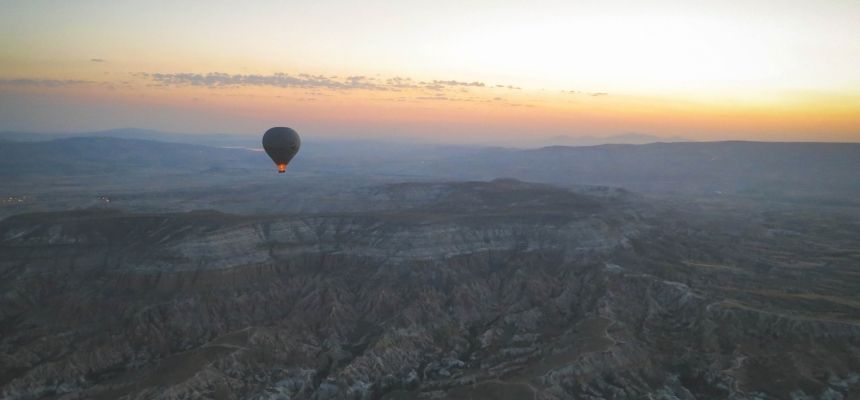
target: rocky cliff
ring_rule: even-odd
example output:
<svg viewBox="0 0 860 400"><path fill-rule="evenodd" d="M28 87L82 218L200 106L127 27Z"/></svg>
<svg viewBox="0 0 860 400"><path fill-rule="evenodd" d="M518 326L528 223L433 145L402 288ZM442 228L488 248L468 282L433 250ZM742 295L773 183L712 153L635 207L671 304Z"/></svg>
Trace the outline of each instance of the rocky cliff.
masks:
<svg viewBox="0 0 860 400"><path fill-rule="evenodd" d="M369 212L264 216L240 216L209 212L139 214L103 210L19 215L0 223L0 399L291 399L532 398L536 399L853 398L860 396L860 276L855 271L860 255L850 245L854 230L822 242L802 233L772 239L784 231L778 221L749 220L735 229L658 210L623 192L597 188L575 192L508 180L489 182L389 185L372 190L372 198L390 208Z"/></svg>

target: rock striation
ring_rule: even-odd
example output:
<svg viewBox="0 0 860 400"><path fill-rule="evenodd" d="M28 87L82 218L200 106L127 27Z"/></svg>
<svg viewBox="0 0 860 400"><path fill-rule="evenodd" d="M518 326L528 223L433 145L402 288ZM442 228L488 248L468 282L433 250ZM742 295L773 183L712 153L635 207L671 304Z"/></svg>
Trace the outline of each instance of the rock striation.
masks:
<svg viewBox="0 0 860 400"><path fill-rule="evenodd" d="M205 211L175 214L145 214L98 210L18 215L0 221L0 399L428 399L432 398L633 399L754 399L857 398L860 394L860 302L854 297L860 283L845 254L813 272L821 278L803 292L787 290L798 285L796 265L788 266L775 255L772 235L760 235L755 221L740 233L682 219L674 219L631 195L610 190L573 191L509 180L491 182L398 184L372 190L381 203L402 205L388 210L349 213L239 216ZM823 259L812 245L794 261ZM811 240L801 233L791 240Z"/></svg>

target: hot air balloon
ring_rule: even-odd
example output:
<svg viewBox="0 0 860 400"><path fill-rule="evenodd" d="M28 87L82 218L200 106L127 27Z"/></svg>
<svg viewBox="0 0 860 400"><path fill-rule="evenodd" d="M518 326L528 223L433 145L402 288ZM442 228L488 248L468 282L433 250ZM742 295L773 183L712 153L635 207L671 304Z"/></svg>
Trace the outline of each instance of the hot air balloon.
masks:
<svg viewBox="0 0 860 400"><path fill-rule="evenodd" d="M284 173L287 165L299 150L301 142L300 138L296 131L287 127L273 127L265 132L262 139L262 144L265 151L277 166L279 173Z"/></svg>

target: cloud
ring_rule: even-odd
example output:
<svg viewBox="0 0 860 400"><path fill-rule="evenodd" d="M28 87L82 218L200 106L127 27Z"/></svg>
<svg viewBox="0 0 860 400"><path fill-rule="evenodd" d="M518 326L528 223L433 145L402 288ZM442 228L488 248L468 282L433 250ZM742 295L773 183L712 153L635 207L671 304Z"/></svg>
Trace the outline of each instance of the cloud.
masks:
<svg viewBox="0 0 860 400"><path fill-rule="evenodd" d="M89 84L95 83L93 81L81 80L65 80L43 79L0 79L0 86L28 86L51 87L58 87Z"/></svg>
<svg viewBox="0 0 860 400"><path fill-rule="evenodd" d="M106 60L101 58L91 58L90 60L91 62L102 63L106 62Z"/></svg>
<svg viewBox="0 0 860 400"><path fill-rule="evenodd" d="M137 77L149 80L159 86L196 86L214 88L222 88L256 86L266 86L284 88L347 90L398 91L409 89L426 89L436 91L443 91L451 89L479 88L488 87L485 83L477 81L472 82L452 80L417 81L407 77L378 78L360 75L343 77L307 74L298 74L276 73L266 75L258 74L231 74L218 72L208 73L136 73ZM509 85L501 87L515 88Z"/></svg>
<svg viewBox="0 0 860 400"><path fill-rule="evenodd" d="M392 90L394 87L379 81L375 78L363 76L351 76L343 78L306 74L293 75L282 73L276 73L268 75L250 74L231 74L215 72L205 74L189 73L141 73L136 75L152 81L157 84L167 86L198 86L215 88L251 86L267 86L285 88L321 89L344 90L376 90L381 91Z"/></svg>
<svg viewBox="0 0 860 400"><path fill-rule="evenodd" d="M574 90L564 90L560 91L563 93L576 94L584 94L593 97L599 97L608 96L609 94L610 93L602 92L585 92Z"/></svg>
<svg viewBox="0 0 860 400"><path fill-rule="evenodd" d="M444 101L455 100L449 98L445 96L419 96L415 98L418 100L427 100Z"/></svg>
<svg viewBox="0 0 860 400"><path fill-rule="evenodd" d="M470 82L464 82L453 80L435 80L431 83L435 85L450 86L457 86L480 87L485 87L486 85L482 82L476 82L478 81Z"/></svg>
<svg viewBox="0 0 860 400"><path fill-rule="evenodd" d="M392 87L399 88L416 88L420 86L410 78L406 77L392 77L394 78L389 78L385 80L385 84Z"/></svg>
<svg viewBox="0 0 860 400"><path fill-rule="evenodd" d="M151 86L164 87L200 87L216 89L226 89L250 87L270 87L290 89L300 89L305 95L298 101L316 101L332 95L331 91L339 92L350 91L371 91L397 93L401 95L397 97L383 97L380 101L425 101L478 102L504 104L512 106L530 106L522 104L510 104L507 99L487 93L478 93L482 90L495 90L499 89L522 90L514 85L490 84L481 81L435 80L422 80L401 76L387 77L360 75L345 76L302 73L298 74L279 73L265 74L231 74L220 72L198 73L154 73L140 72L132 75ZM475 96L467 95L475 91Z"/></svg>

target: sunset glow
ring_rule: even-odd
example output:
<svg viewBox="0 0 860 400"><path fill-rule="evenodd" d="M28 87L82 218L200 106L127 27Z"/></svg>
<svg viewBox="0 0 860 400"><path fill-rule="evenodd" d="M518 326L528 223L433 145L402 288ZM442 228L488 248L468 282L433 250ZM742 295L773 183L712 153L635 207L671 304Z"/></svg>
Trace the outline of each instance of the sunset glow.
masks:
<svg viewBox="0 0 860 400"><path fill-rule="evenodd" d="M702 140L860 141L860 2L832 0L814 2L761 0L739 3L721 1L673 2L655 0L638 2L429 2L276 2L143 2L39 1L6 3L0 22L0 130L45 131L79 131L131 126L182 132L222 132L259 133L264 127L287 124L314 137L377 137L492 144L522 144L553 136L608 135L635 132Z"/></svg>

